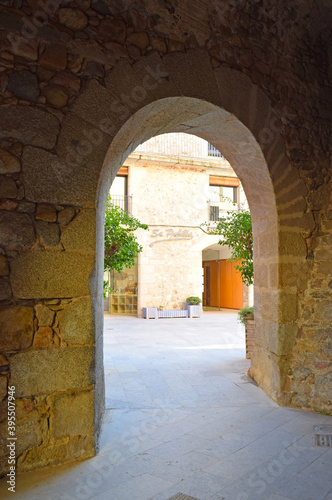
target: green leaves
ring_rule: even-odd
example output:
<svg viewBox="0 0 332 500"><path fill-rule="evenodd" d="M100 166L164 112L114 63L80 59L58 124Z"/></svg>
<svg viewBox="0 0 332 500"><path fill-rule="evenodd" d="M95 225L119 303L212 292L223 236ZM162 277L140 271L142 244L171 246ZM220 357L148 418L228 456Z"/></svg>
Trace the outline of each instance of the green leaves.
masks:
<svg viewBox="0 0 332 500"><path fill-rule="evenodd" d="M253 246L252 229L251 216L249 210L241 210L239 211L228 211L226 216L221 219L215 228L210 228L210 233L222 235L223 239L219 241L219 244L230 247L231 251L231 256L229 261L241 261L234 267L241 273L242 281L247 285L253 284Z"/></svg>
<svg viewBox="0 0 332 500"><path fill-rule="evenodd" d="M130 268L135 264L135 259L138 253L142 251L142 247L137 241L134 231L140 228L148 231L148 226L142 223L137 219L133 217L119 207L113 205L109 194L107 201L104 227L105 235L105 244L104 267L105 271L114 269L121 273L124 266Z"/></svg>

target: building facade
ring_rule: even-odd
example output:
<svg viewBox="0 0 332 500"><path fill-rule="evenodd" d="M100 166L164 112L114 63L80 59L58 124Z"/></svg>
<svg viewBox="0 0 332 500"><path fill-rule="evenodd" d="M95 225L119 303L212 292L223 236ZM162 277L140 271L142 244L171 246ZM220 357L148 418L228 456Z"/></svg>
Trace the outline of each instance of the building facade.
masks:
<svg viewBox="0 0 332 500"><path fill-rule="evenodd" d="M209 227L201 224L206 223L215 226L219 218L229 210L238 210L240 205L246 205L246 200L238 178L226 159L208 142L195 136L173 133L155 137L140 146L127 159L114 181L111 190L113 201L149 226L149 231L137 230L137 239L144 248L137 258L137 268L125 269L122 274L114 271L109 276L112 292L109 301L109 311L114 314L133 314L142 315L142 307L161 307L165 309L180 309L184 307L185 299L189 296L200 296L205 307L218 307L239 308L248 302L247 287L242 286L241 276L227 260L230 256L230 250L218 244L220 237L209 233Z"/></svg>

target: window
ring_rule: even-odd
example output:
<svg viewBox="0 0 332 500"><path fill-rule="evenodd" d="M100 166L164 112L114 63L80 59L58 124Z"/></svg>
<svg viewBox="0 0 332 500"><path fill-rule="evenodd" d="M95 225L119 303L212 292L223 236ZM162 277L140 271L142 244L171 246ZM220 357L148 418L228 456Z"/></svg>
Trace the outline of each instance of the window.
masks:
<svg viewBox="0 0 332 500"><path fill-rule="evenodd" d="M218 185L220 186L209 185L210 197L210 201L214 201L220 203L220 202L224 202L228 204L231 203L237 203L238 201L238 188L236 187Z"/></svg>
<svg viewBox="0 0 332 500"><path fill-rule="evenodd" d="M125 196L127 193L127 177L123 176L119 176L117 175L114 180L111 187L110 192L111 196Z"/></svg>
<svg viewBox="0 0 332 500"><path fill-rule="evenodd" d="M215 176L210 176L209 190L210 194L210 221L218 221L222 213L226 214L225 213L230 210L236 210L239 202L239 180L236 178L226 178ZM235 202L236 206L233 206Z"/></svg>
<svg viewBox="0 0 332 500"><path fill-rule="evenodd" d="M128 203L129 199L127 195L127 174L122 175L117 175L113 181L110 191L111 198L114 205L119 207L128 212L130 207L128 207ZM123 171L123 166L122 168L119 172Z"/></svg>

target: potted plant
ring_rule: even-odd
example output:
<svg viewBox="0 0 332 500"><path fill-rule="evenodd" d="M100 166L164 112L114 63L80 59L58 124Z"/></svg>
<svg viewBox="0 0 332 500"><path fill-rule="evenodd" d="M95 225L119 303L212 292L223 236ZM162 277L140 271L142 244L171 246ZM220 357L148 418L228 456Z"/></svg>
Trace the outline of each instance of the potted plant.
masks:
<svg viewBox="0 0 332 500"><path fill-rule="evenodd" d="M189 311L188 312L189 318L197 317L201 317L202 312L202 308L201 304L202 300L199 297L195 296L191 296L186 299L185 309Z"/></svg>
<svg viewBox="0 0 332 500"><path fill-rule="evenodd" d="M246 358L251 359L255 343L254 340L254 307L250 306L247 306L239 310L238 315L238 319L241 323L245 325L246 349Z"/></svg>

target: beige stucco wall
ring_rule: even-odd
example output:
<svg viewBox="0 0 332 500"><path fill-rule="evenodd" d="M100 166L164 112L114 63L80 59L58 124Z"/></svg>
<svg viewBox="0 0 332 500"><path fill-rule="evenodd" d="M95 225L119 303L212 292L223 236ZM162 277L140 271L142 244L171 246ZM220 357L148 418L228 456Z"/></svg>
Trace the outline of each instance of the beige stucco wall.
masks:
<svg viewBox="0 0 332 500"><path fill-rule="evenodd" d="M162 158L151 155L139 156L133 155L125 162L129 169L128 184L128 194L132 196L133 215L149 225L149 231L139 230L136 235L143 248L138 260L138 315L142 316L142 307L162 306L168 309L176 309L183 308L186 298L191 295L202 297L203 288L202 267L202 250L218 242L221 237L208 234L206 228L199 226L209 220L209 175L218 175L235 177L234 171L226 161L221 159L208 161ZM230 252L225 250L229 258Z"/></svg>

